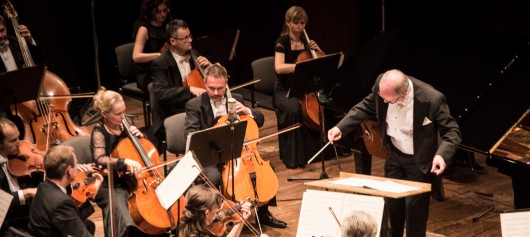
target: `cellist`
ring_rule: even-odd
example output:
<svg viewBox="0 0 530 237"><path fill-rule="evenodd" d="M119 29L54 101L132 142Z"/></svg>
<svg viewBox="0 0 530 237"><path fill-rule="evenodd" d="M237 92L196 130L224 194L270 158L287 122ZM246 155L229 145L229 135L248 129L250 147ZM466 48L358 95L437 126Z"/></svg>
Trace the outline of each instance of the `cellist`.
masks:
<svg viewBox="0 0 530 237"><path fill-rule="evenodd" d="M311 129L303 123L303 116L299 98L294 97L288 98L287 93L290 87L291 80L293 77L298 55L311 48L320 53L321 50L315 41L311 40L309 45L304 45L303 32L308 20L308 16L304 9L298 6L292 6L285 12L285 20L281 35L277 38L275 46L275 68L278 78L274 87L273 101L277 113L278 127L279 130L290 126L297 123L301 123L302 127L291 132L279 135L279 144L280 158L288 169L304 168L309 158L313 156L321 145L319 132Z"/></svg>
<svg viewBox="0 0 530 237"><path fill-rule="evenodd" d="M228 78L226 69L222 66L217 64L213 64L205 69L205 76L206 93L190 100L186 104L185 136L191 132L208 128L214 126L220 117L227 114L227 99L226 97ZM254 119L259 128L264 124L264 115L258 110L244 106L242 96L235 93L231 95L237 100L236 105L236 113L240 115L248 115ZM257 209L260 223L277 228L284 228L288 225L284 222L275 218L268 210L267 204ZM204 172L215 186L219 186L221 182L221 175L217 166L204 167Z"/></svg>
<svg viewBox="0 0 530 237"><path fill-rule="evenodd" d="M95 161L99 165L106 167L109 159L113 167L113 171L109 171L109 175L113 175L114 179L114 200L116 232L118 237L126 236L130 232L134 232L135 236L143 234L137 229L128 209L128 200L131 191L126 181L119 178L118 172L127 170L135 174L139 172L142 167L140 163L132 159L109 157L113 150L121 140L127 137L127 133L122 126L122 122L125 117L126 106L122 96L118 93L113 91L100 89L94 97L94 108L100 111L102 119L92 130L91 147ZM105 181L98 191L95 200L98 206L102 209L104 221L105 236L109 236L112 230L109 218L110 214L107 177L105 177ZM131 126L130 130L132 134L138 137L143 137L143 135L136 126Z"/></svg>
<svg viewBox="0 0 530 237"><path fill-rule="evenodd" d="M211 64L209 60L205 57L201 56L196 57L196 61L191 59L191 52L195 55L200 55L197 51L192 48L193 37L187 23L179 19L174 19L167 24L167 34L166 41L169 47L162 52L161 56L155 59L151 65L150 71L153 84L153 89L158 108L152 105L153 121L153 125L150 129L149 135L153 136L151 140L158 147L160 147L158 143L165 138L165 132L163 126L164 119L172 115L183 112L185 104L189 99L200 95L205 92L204 88L188 86L186 81L190 73L194 70L200 67L205 68Z"/></svg>

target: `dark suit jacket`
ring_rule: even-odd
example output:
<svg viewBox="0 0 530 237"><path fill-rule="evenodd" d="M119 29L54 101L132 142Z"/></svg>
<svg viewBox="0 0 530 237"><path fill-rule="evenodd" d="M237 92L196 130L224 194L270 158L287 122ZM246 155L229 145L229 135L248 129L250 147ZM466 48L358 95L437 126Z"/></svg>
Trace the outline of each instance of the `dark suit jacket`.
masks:
<svg viewBox="0 0 530 237"><path fill-rule="evenodd" d="M17 192L11 192L9 186L6 175L1 167L0 169L0 188L4 191L10 193L13 197L12 201L9 208L8 212L4 220L0 233L7 230L7 226L13 226L25 229L27 222L29 214L29 208L33 199L28 197L25 201L25 205L20 205L20 200ZM17 179L20 187L22 189L30 187L32 185L30 181L29 177L22 177Z"/></svg>
<svg viewBox="0 0 530 237"><path fill-rule="evenodd" d="M16 38L12 36L8 36L9 43L9 47L13 55L15 61L18 68L23 68L24 63L24 59L22 55L20 47ZM43 63L43 59L44 59L43 55L39 47L38 46L34 46L30 44L27 44L34 62L37 65ZM0 60L0 72L6 72L6 68L4 63L3 60Z"/></svg>
<svg viewBox="0 0 530 237"><path fill-rule="evenodd" d="M461 137L460 130L456 121L451 115L444 95L428 84L409 76L413 84L414 96L413 128L414 159L417 166L426 174L431 171L432 161L435 155L441 155L448 166L461 141ZM379 84L382 74L381 74L376 81L371 93L360 102L354 106L342 120L337 125L343 134L343 136L351 131L364 120L371 119L376 119L379 121L380 131L386 144L390 144L390 139L386 132L387 128L386 117L388 106L381 97L378 96ZM427 117L432 122L426 125L422 124Z"/></svg>
<svg viewBox="0 0 530 237"><path fill-rule="evenodd" d="M40 184L33 202L33 207L30 211L30 214L28 228L32 235L41 236L48 236L52 237L69 235L77 237L82 237L93 236L87 229L84 223L80 218L78 209L71 197L65 193L55 184L48 180L46 180Z"/></svg>
<svg viewBox="0 0 530 237"><path fill-rule="evenodd" d="M181 74L176 61L172 55L170 49L166 49L161 56L155 59L152 63L150 72L153 83L153 89L157 102L157 108L152 108L153 116L153 127L152 129L153 133L156 133L162 128L164 119L172 115L179 113L184 112L185 108L185 103L193 97L189 87L183 87ZM195 67L192 60L190 61L192 71ZM199 52L194 51L197 56Z"/></svg>
<svg viewBox="0 0 530 237"><path fill-rule="evenodd" d="M213 111L210 103L210 99L208 93L204 93L200 96L192 99L186 103L186 110L185 129L184 133L186 137L191 132L209 128L215 125L217 121L214 117ZM259 111L250 107L251 112L258 127L262 126L264 122L264 115ZM243 97L238 94L232 94L233 98L242 103L243 103Z"/></svg>

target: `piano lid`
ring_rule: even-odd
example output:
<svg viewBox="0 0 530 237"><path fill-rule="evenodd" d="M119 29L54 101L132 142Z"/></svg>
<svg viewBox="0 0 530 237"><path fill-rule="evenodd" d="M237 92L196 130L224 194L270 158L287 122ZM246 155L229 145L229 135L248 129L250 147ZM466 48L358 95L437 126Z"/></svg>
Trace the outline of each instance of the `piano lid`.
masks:
<svg viewBox="0 0 530 237"><path fill-rule="evenodd" d="M488 152L495 144L520 118L530 105L530 52L527 37L504 39L489 38L477 32L459 30L448 27L441 29L419 29L415 28L403 29L383 34L358 51L356 55L345 60L344 64L334 73L319 92L319 100L325 107L345 112L361 100L369 93L377 76L388 69L396 68L432 85L446 96L451 112L461 127L463 139L461 144L463 148L484 153Z"/></svg>

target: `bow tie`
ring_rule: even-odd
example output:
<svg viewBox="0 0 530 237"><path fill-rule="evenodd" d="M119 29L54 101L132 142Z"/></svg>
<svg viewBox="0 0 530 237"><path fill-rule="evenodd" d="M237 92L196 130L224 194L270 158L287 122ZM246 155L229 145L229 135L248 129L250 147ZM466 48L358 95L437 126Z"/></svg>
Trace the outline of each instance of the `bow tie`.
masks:
<svg viewBox="0 0 530 237"><path fill-rule="evenodd" d="M2 52L2 53L7 51L9 47L9 42L7 41L2 45L0 45L0 52Z"/></svg>
<svg viewBox="0 0 530 237"><path fill-rule="evenodd" d="M190 58L190 56L188 53L187 55L180 57L179 63L188 62L189 62Z"/></svg>

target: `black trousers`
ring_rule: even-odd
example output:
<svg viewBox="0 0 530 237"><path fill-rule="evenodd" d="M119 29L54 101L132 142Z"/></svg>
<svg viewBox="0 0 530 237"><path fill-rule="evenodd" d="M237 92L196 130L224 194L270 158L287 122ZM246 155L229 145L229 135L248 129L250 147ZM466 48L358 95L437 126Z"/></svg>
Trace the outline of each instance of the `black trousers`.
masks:
<svg viewBox="0 0 530 237"><path fill-rule="evenodd" d="M404 232L405 225L406 223L407 236L419 237L426 236L426 229L429 213L430 192L398 199L390 198L385 198L386 208L390 219L391 231L389 236L398 237L402 237ZM415 163L413 156L405 154L401 152L390 144L389 155L385 164L385 177L399 179L421 182L430 183L431 175L430 173L425 174L419 169ZM384 218L383 223L387 223Z"/></svg>

